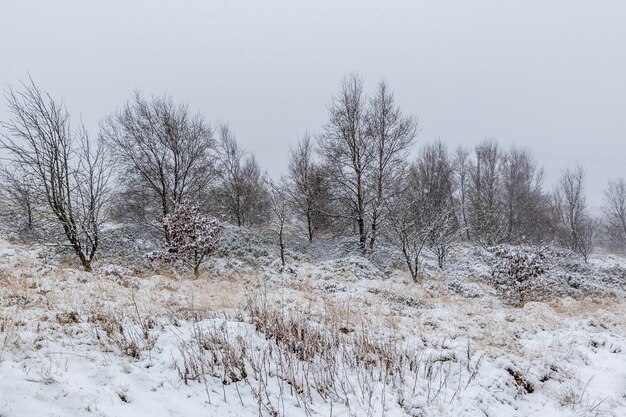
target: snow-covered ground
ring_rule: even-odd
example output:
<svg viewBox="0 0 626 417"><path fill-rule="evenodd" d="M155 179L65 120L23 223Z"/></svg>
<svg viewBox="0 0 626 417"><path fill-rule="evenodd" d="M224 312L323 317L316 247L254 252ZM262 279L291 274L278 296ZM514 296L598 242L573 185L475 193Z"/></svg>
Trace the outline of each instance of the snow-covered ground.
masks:
<svg viewBox="0 0 626 417"><path fill-rule="evenodd" d="M75 416L463 416L626 416L626 301L624 295L626 260L606 255L594 257L589 267L562 259L543 280L536 299L517 309L504 303L488 280L488 253L464 246L458 249L447 272L431 271L423 284L414 284L402 269L380 268L373 261L352 256L312 261L309 256L290 256L290 266L283 271L272 258L253 265L233 258L212 260L203 276L196 281L166 273L134 272L124 266L106 264L93 274L83 273L51 257L44 248L35 250L0 241L0 417Z"/></svg>

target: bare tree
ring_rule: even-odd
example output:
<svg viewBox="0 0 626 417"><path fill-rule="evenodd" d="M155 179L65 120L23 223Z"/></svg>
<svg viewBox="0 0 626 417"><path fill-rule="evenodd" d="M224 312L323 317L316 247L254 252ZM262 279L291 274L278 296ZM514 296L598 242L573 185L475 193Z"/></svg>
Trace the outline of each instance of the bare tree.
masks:
<svg viewBox="0 0 626 417"><path fill-rule="evenodd" d="M399 246L412 278L416 283L420 283L423 279L422 270L422 254L427 244L431 230L428 218L429 213L423 211L423 206L420 206L418 198L406 190L397 193L387 201L386 207L389 221L389 225L395 239Z"/></svg>
<svg viewBox="0 0 626 417"><path fill-rule="evenodd" d="M607 227L607 233L613 240L612 244L618 246L623 250L626 248L626 180L622 178L610 181L604 195L604 200L603 211L605 223Z"/></svg>
<svg viewBox="0 0 626 417"><path fill-rule="evenodd" d="M254 156L250 155L239 146L234 135L227 124L221 124L219 128L217 172L218 182L216 194L221 205L222 214L239 226L250 225L263 222L266 216L268 208L267 196L262 177L260 168Z"/></svg>
<svg viewBox="0 0 626 417"><path fill-rule="evenodd" d="M580 229L578 240L577 251L581 254L586 264L588 261L590 256L595 248L597 233L599 226L597 219L587 214L583 220Z"/></svg>
<svg viewBox="0 0 626 417"><path fill-rule="evenodd" d="M502 169L502 196L505 214L506 240L510 242L518 242L531 241L539 244L549 228L549 217L546 208L546 197L542 190L543 171L533 161L528 150L513 147L503 156Z"/></svg>
<svg viewBox="0 0 626 417"><path fill-rule="evenodd" d="M352 74L343 80L340 93L334 97L329 108L329 121L325 126L319 141L319 152L324 159L327 167L332 170L329 174L339 194L337 200L345 204L345 215L351 218L355 222L359 239L359 244L362 251L366 250L368 231L367 219L369 203L367 185L367 176L374 159L374 149L371 137L367 134L366 111L366 100L363 90L363 81L358 75Z"/></svg>
<svg viewBox="0 0 626 417"><path fill-rule="evenodd" d="M244 198L244 217L246 224L250 226L266 224L268 220L270 211L269 198L268 191L261 172L261 168L253 154L244 164L243 169L245 189Z"/></svg>
<svg viewBox="0 0 626 417"><path fill-rule="evenodd" d="M329 199L328 193L327 180L320 165L314 161L314 154L313 143L308 132L290 153L289 158L289 191L288 196L295 214L303 220L306 226L308 239L311 243L316 233L323 225L325 214L329 211L326 206Z"/></svg>
<svg viewBox="0 0 626 417"><path fill-rule="evenodd" d="M448 201L437 211L431 213L430 222L430 231L428 237L428 249L437 257L438 267L444 269L446 261L452 248L457 244L461 231L458 226L452 202Z"/></svg>
<svg viewBox="0 0 626 417"><path fill-rule="evenodd" d="M465 233L466 238L469 242L471 238L470 231L470 226L468 218L468 202L470 167L470 150L463 147L458 147L454 156L454 167L457 196L457 205L459 213L459 217L461 221L461 225Z"/></svg>
<svg viewBox="0 0 626 417"><path fill-rule="evenodd" d="M160 216L166 215L184 199L195 199L206 189L212 178L214 140L212 131L200 114L191 114L187 106L175 104L171 97L145 99L140 93L136 91L134 98L119 111L101 122L101 134L106 143L110 146L125 174L124 181L126 187L148 189L155 195L150 200Z"/></svg>
<svg viewBox="0 0 626 417"><path fill-rule="evenodd" d="M505 215L505 210L502 198L502 188L500 171L503 163L503 157L496 140L487 140L475 147L475 161L473 161L470 178L469 201L469 215L473 238L481 244L489 246L497 244L504 240L506 236Z"/></svg>
<svg viewBox="0 0 626 417"><path fill-rule="evenodd" d="M588 213L584 191L584 182L585 174L582 166L577 166L574 170L567 169L562 175L557 188L554 193L553 197L555 218L557 226L557 237L560 243L565 247L582 255L586 263L589 255L593 249L593 240L596 229L596 223Z"/></svg>
<svg viewBox="0 0 626 417"><path fill-rule="evenodd" d="M419 207L418 212L422 218L421 222L428 231L427 248L437 256L439 268L443 268L450 249L456 242L459 236L459 223L454 210L453 192L454 172L452 161L444 144L440 141L436 141L423 147L417 160L409 169L409 191L416 200L415 204Z"/></svg>
<svg viewBox="0 0 626 417"><path fill-rule="evenodd" d="M285 242L284 240L285 228L288 222L290 213L288 207L289 206L288 193L284 181L281 183L277 183L273 181L266 175L266 181L268 190L271 213L272 214L270 223L278 238L279 252L282 266L285 266Z"/></svg>
<svg viewBox="0 0 626 417"><path fill-rule="evenodd" d="M227 124L220 124L218 136L218 160L217 173L220 181L219 192L219 200L223 206L223 210L231 214L234 217L236 225L241 226L245 223L243 194L245 193L245 188L243 176L243 165L246 157L246 153L238 144L232 132Z"/></svg>
<svg viewBox="0 0 626 417"><path fill-rule="evenodd" d="M367 125L367 133L373 143L373 159L372 168L369 180L371 185L373 195L371 207L371 219L369 247L373 250L383 219L383 208L393 189L393 185L400 179L407 164L408 151L412 144L417 132L417 121L414 117L404 116L395 102L393 94L389 89L385 81L381 81L378 85L376 92L369 100L369 107L366 115Z"/></svg>
<svg viewBox="0 0 626 417"><path fill-rule="evenodd" d="M11 164L0 169L0 178L2 182L3 191L3 195L9 206L13 210L17 211L22 218L28 232L32 236L35 230L34 221L34 213L36 206L36 193L33 174L32 171L19 164Z"/></svg>
<svg viewBox="0 0 626 417"><path fill-rule="evenodd" d="M92 271L92 262L100 243L100 230L103 219L103 210L109 190L107 184L111 174L111 169L103 149L98 143L96 147L90 140L85 129L81 128L76 132L71 131L68 113L62 104L54 101L48 94L42 92L31 79L28 83L22 83L20 91L9 88L5 95L9 108L9 121L1 123L6 132L0 140L2 147L10 153L12 161L32 176L34 187L45 201L50 213L62 227L67 240L80 260L85 271Z"/></svg>
<svg viewBox="0 0 626 417"><path fill-rule="evenodd" d="M110 219L115 222L123 224L132 225L143 228L147 225L151 226L155 232L159 232L163 233L162 227L158 224L158 216L162 216L162 206L157 202L161 200L155 195L154 191L142 185L142 181L138 181L135 170L117 165L119 172L116 178L116 187L115 191L111 197L111 203L108 211Z"/></svg>

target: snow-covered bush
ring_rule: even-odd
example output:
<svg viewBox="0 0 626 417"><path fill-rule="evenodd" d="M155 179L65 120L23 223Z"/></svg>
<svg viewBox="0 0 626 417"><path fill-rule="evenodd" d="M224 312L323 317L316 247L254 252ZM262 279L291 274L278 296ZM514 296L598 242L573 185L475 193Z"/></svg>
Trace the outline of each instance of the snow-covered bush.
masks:
<svg viewBox="0 0 626 417"><path fill-rule="evenodd" d="M217 220L201 214L198 208L188 201L184 201L178 205L173 213L167 215L159 220L165 232L166 240L165 245L161 250L148 254L150 259L173 263L180 262L193 268L194 279L199 276L199 268L205 258L212 255L216 250L221 227Z"/></svg>
<svg viewBox="0 0 626 417"><path fill-rule="evenodd" d="M524 306L525 299L532 284L532 280L544 274L545 270L544 264L545 256L543 252L536 248L528 246L507 246L504 245L494 248L494 254L498 260L492 271L496 288L501 291L507 300L517 306Z"/></svg>
<svg viewBox="0 0 626 417"><path fill-rule="evenodd" d="M367 259L359 256L349 256L319 263L313 273L313 277L320 280L335 279L339 278L343 281L354 281L363 279L372 280L380 280L384 279L384 273L371 262Z"/></svg>

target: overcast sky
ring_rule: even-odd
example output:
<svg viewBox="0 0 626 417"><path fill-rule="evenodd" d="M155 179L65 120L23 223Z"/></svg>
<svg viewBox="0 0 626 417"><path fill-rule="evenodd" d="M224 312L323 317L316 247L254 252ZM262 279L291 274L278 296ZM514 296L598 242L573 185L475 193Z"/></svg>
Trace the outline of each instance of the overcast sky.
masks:
<svg viewBox="0 0 626 417"><path fill-rule="evenodd" d="M55 97L62 97L74 118L81 117L94 135L99 120L129 99L134 89L157 95L167 94L199 111L210 121L228 121L242 144L256 155L264 168L276 176L285 170L288 147L307 129L314 134L326 120L326 106L345 73L360 72L371 90L380 78L386 79L404 111L419 116L421 131L417 141L423 143L438 137L451 146L472 146L486 137L495 137L506 146L514 143L529 147L546 170L548 187L552 185L564 167L582 163L587 169L589 199L597 206L608 178L626 177L626 0L471 1L255 0L210 1L120 0L92 1L0 0L0 85L15 84L30 73L36 82ZM6 117L6 101L0 98L0 118Z"/></svg>

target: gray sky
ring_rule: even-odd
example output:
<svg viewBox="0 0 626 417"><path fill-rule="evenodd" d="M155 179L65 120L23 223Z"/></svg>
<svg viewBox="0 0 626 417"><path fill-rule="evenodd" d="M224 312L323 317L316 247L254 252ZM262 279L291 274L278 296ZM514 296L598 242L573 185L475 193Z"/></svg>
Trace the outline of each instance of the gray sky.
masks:
<svg viewBox="0 0 626 417"><path fill-rule="evenodd" d="M513 143L529 147L546 169L548 186L552 184L563 168L580 162L587 168L589 201L597 206L608 178L626 177L626 2L622 0L450 1L233 0L229 1L101 0L2 0L0 11L0 85L15 84L29 72L38 84L56 97L63 97L74 118L80 117L95 135L98 121L127 100L135 89L158 95L166 93L202 112L209 121L229 121L240 142L257 156L264 169L277 176L285 169L288 146L306 130L315 133L326 120L326 106L344 74L359 71L371 90L380 78L386 78L404 111L419 116L421 144L438 137L450 145L473 145L487 137L494 137L507 146ZM0 119L6 116L6 103L0 98Z"/></svg>

